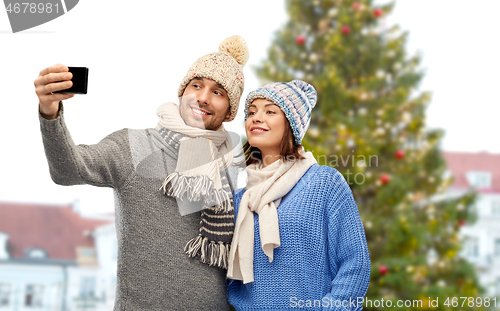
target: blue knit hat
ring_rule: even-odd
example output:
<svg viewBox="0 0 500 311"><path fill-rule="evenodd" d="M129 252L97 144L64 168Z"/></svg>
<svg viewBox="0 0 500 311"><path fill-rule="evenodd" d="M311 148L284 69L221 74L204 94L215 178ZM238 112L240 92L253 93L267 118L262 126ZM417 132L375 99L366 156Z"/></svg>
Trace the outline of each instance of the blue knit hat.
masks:
<svg viewBox="0 0 500 311"><path fill-rule="evenodd" d="M249 93L246 99L245 110L245 122L249 116L249 105L256 99L266 99L278 105L284 113L291 126L296 143L300 144L310 123L311 115L311 111L316 104L317 98L317 93L313 86L301 80L294 80L287 83L281 82L275 82L267 84Z"/></svg>

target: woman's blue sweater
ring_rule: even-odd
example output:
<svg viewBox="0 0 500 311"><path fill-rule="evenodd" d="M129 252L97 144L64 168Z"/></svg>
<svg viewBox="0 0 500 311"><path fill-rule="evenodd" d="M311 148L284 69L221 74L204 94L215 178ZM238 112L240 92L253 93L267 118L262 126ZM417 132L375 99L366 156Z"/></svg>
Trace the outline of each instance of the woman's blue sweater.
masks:
<svg viewBox="0 0 500 311"><path fill-rule="evenodd" d="M366 293L370 278L370 259L363 226L351 191L343 176L334 168L314 164L305 174L283 200L278 208L278 214L281 246L274 250L274 259L271 264L262 250L260 241L258 216L254 213L255 232L254 253L254 282L245 284L237 280L229 280L228 289L228 302L238 310L361 310L362 306L361 302ZM236 216L244 189L238 189L233 196Z"/></svg>

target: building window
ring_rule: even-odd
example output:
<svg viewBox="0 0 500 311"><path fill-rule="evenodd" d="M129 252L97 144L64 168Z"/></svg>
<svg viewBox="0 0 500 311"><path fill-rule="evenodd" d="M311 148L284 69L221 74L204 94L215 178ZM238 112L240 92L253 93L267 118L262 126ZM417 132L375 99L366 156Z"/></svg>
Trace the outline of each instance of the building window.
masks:
<svg viewBox="0 0 500 311"><path fill-rule="evenodd" d="M500 257L500 238L496 238L494 242L494 253L495 257Z"/></svg>
<svg viewBox="0 0 500 311"><path fill-rule="evenodd" d="M92 248L82 248L81 251L81 255L84 256L95 256L95 250Z"/></svg>
<svg viewBox="0 0 500 311"><path fill-rule="evenodd" d="M489 172L480 172L477 171L473 172L468 172L466 175L469 183L472 187L479 188L491 188L491 173Z"/></svg>
<svg viewBox="0 0 500 311"><path fill-rule="evenodd" d="M83 277L81 278L80 289L80 297L95 297L96 287L96 278L94 277Z"/></svg>
<svg viewBox="0 0 500 311"><path fill-rule="evenodd" d="M465 240L464 247L464 255L468 257L478 257L479 253L479 249L478 245L479 243L478 238L473 237L469 237Z"/></svg>
<svg viewBox="0 0 500 311"><path fill-rule="evenodd" d="M77 262L79 265L86 266L93 266L98 264L95 249L90 247L78 247L76 248L77 254Z"/></svg>
<svg viewBox="0 0 500 311"><path fill-rule="evenodd" d="M493 200L492 203L492 215L495 215L500 216L500 200Z"/></svg>
<svg viewBox="0 0 500 311"><path fill-rule="evenodd" d="M30 307L43 307L43 302L44 286L42 285L32 284L28 284L27 286L26 284L25 299L25 306Z"/></svg>
<svg viewBox="0 0 500 311"><path fill-rule="evenodd" d="M4 283L0 283L0 307L8 307L9 305L11 289L11 285L9 284Z"/></svg>
<svg viewBox="0 0 500 311"><path fill-rule="evenodd" d="M25 254L27 258L36 259L43 259L47 257L47 256L46 252L42 249L36 248L28 248L25 250Z"/></svg>

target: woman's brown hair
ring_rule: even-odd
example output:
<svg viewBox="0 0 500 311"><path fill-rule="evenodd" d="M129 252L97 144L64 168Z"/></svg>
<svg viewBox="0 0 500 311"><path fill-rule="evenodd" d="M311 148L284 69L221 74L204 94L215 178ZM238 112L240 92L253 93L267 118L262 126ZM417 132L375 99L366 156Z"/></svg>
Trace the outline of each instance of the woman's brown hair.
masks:
<svg viewBox="0 0 500 311"><path fill-rule="evenodd" d="M285 161L292 161L305 158L298 152L302 146L301 144L295 142L293 131L287 118L285 116L285 132L282 139L281 144L281 150L280 157ZM262 156L261 151L257 148L250 145L248 141L243 145L243 151L245 155L245 162L247 166L253 163L262 162Z"/></svg>

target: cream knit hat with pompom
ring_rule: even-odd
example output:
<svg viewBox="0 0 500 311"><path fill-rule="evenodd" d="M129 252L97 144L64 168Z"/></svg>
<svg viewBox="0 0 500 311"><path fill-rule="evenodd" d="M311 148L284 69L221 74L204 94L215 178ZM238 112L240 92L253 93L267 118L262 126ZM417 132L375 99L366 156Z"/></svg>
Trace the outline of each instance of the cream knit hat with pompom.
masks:
<svg viewBox="0 0 500 311"><path fill-rule="evenodd" d="M239 34L225 39L219 44L219 52L211 53L201 57L193 64L183 79L178 90L178 97L182 96L186 87L191 80L196 77L207 78L213 80L222 85L228 94L230 105L230 117L225 119L224 122L231 121L235 118L244 86L243 66L247 63L249 57L248 46L244 39Z"/></svg>

